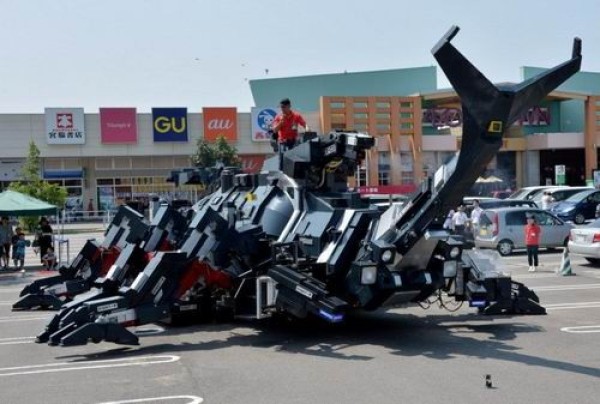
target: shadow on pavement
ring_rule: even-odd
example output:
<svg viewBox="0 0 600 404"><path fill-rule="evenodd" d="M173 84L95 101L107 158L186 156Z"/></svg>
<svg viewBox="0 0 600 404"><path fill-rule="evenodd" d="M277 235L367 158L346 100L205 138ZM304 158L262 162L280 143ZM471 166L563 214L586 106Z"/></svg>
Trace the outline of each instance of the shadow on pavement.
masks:
<svg viewBox="0 0 600 404"><path fill-rule="evenodd" d="M236 346L271 349L286 354L301 354L343 360L373 360L373 356L348 352L349 348L372 345L384 347L393 355L411 357L421 356L439 360L450 360L456 357L469 357L481 359L491 359L524 364L596 377L600 377L600 369L575 364L531 355L509 342L515 339L519 334L545 332L542 327L520 322L506 323L511 317L484 317L473 314L454 315L450 314L434 315L423 317L410 314L384 313L366 313L349 318L342 324L325 324L318 320L292 321L273 319L260 324L248 323L216 324L171 329L155 336L176 336L190 334L188 339L195 339L194 333L202 333L203 342L192 343L186 342L150 345L152 336L142 339L143 347L120 348L86 355L61 356L56 359L87 360L126 355L130 356L224 349ZM216 339L206 340L211 333L230 333L224 339L220 334ZM482 340L468 334L487 334L487 339Z"/></svg>

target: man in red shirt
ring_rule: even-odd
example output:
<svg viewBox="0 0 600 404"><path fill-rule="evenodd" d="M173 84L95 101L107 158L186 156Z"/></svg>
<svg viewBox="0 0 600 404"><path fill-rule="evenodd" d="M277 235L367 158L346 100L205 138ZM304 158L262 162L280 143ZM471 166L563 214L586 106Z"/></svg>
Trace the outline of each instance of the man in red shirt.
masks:
<svg viewBox="0 0 600 404"><path fill-rule="evenodd" d="M541 227L535 223L535 218L532 216L527 216L527 223L525 227L525 242L527 250L529 268L529 272L536 272L538 265L538 250L540 242L541 236Z"/></svg>
<svg viewBox="0 0 600 404"><path fill-rule="evenodd" d="M306 128L306 123L303 117L298 113L291 109L291 103L289 99L285 97L280 103L281 113L276 116L272 124L272 128L273 132L277 133L278 141L280 147L284 147L282 151L288 150L296 145L298 141L298 127Z"/></svg>

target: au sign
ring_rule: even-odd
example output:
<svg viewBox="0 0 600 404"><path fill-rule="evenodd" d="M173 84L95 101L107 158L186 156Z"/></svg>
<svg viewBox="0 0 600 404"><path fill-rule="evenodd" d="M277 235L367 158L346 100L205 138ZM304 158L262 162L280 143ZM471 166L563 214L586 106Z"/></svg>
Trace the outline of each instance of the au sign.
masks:
<svg viewBox="0 0 600 404"><path fill-rule="evenodd" d="M205 141L213 142L222 137L228 141L233 143L237 141L237 108L233 107L203 107L203 114L204 131L203 136Z"/></svg>
<svg viewBox="0 0 600 404"><path fill-rule="evenodd" d="M208 122L207 127L212 130L227 130L233 128L234 124L231 120L227 119L213 119Z"/></svg>

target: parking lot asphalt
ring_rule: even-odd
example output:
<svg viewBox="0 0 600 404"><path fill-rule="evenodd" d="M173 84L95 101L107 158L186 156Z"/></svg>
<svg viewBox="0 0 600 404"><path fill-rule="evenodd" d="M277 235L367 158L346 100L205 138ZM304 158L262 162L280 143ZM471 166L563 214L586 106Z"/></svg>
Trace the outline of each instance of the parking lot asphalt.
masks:
<svg viewBox="0 0 600 404"><path fill-rule="evenodd" d="M137 331L141 336L139 346L127 347L106 343L64 348L34 343L34 336L42 331L52 311L11 312L10 308L22 287L44 273L29 270L26 274L1 274L0 279L0 402L5 403L221 403L437 403L441 401L471 403L557 403L562 402L595 403L600 400L600 270L575 257L570 257L576 276L562 277L555 273L561 262L561 253L542 253L540 271L527 273L526 257L523 253L500 259L504 270L536 291L549 314L543 316L518 316L486 317L465 306L453 314L434 306L426 310L416 307L356 315L343 324L331 326L318 322L289 322L277 321L210 324L173 328L159 324L140 327ZM491 376L492 388L485 387L486 374Z"/></svg>

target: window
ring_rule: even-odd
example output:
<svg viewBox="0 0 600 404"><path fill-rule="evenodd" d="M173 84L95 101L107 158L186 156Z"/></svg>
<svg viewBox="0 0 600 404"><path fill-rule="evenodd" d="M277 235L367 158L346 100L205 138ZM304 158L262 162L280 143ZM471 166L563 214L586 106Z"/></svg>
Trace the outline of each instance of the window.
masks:
<svg viewBox="0 0 600 404"><path fill-rule="evenodd" d="M367 185L367 174L366 165L364 161L363 161L361 165L357 166L355 174L356 184L357 187Z"/></svg>
<svg viewBox="0 0 600 404"><path fill-rule="evenodd" d="M344 122L345 120L345 114L337 113L333 113L335 114L331 114L331 120L335 122Z"/></svg>
<svg viewBox="0 0 600 404"><path fill-rule="evenodd" d="M377 113L376 116L377 119L384 120L389 120L390 118L390 114L388 113Z"/></svg>
<svg viewBox="0 0 600 404"><path fill-rule="evenodd" d="M104 179L100 178L95 181L97 181L97 185L112 185L114 184L114 180L112 178L108 179Z"/></svg>
<svg viewBox="0 0 600 404"><path fill-rule="evenodd" d="M381 170L378 174L378 185L389 185L390 183L389 172L381 172Z"/></svg>
<svg viewBox="0 0 600 404"><path fill-rule="evenodd" d="M411 112L401 112L400 114L400 118L403 119L413 119L413 113Z"/></svg>
<svg viewBox="0 0 600 404"><path fill-rule="evenodd" d="M411 102L401 102L400 104L400 108L413 108L413 103Z"/></svg>
<svg viewBox="0 0 600 404"><path fill-rule="evenodd" d="M550 215L544 212L539 212L535 214L536 220L539 225L552 225L556 224L554 218Z"/></svg>
<svg viewBox="0 0 600 404"><path fill-rule="evenodd" d="M381 108L383 109L390 108L390 103L389 101L387 102L381 101L376 103L376 108Z"/></svg>
<svg viewBox="0 0 600 404"><path fill-rule="evenodd" d="M354 102L353 107L356 109L366 109L368 106L367 102Z"/></svg>
<svg viewBox="0 0 600 404"><path fill-rule="evenodd" d="M509 226L513 226L517 225L520 226L524 226L526 223L526 218L525 211L519 211L515 212L507 212L506 215L506 225Z"/></svg>
<svg viewBox="0 0 600 404"><path fill-rule="evenodd" d="M414 127L412 122L401 122L400 124L400 128L403 129L413 129L413 127Z"/></svg>
<svg viewBox="0 0 600 404"><path fill-rule="evenodd" d="M345 108L345 102L331 102L330 104L330 108L335 109L340 109Z"/></svg>
<svg viewBox="0 0 600 404"><path fill-rule="evenodd" d="M366 113L354 113L354 119L368 119L368 114Z"/></svg>
<svg viewBox="0 0 600 404"><path fill-rule="evenodd" d="M378 185L390 185L390 152L378 152Z"/></svg>

